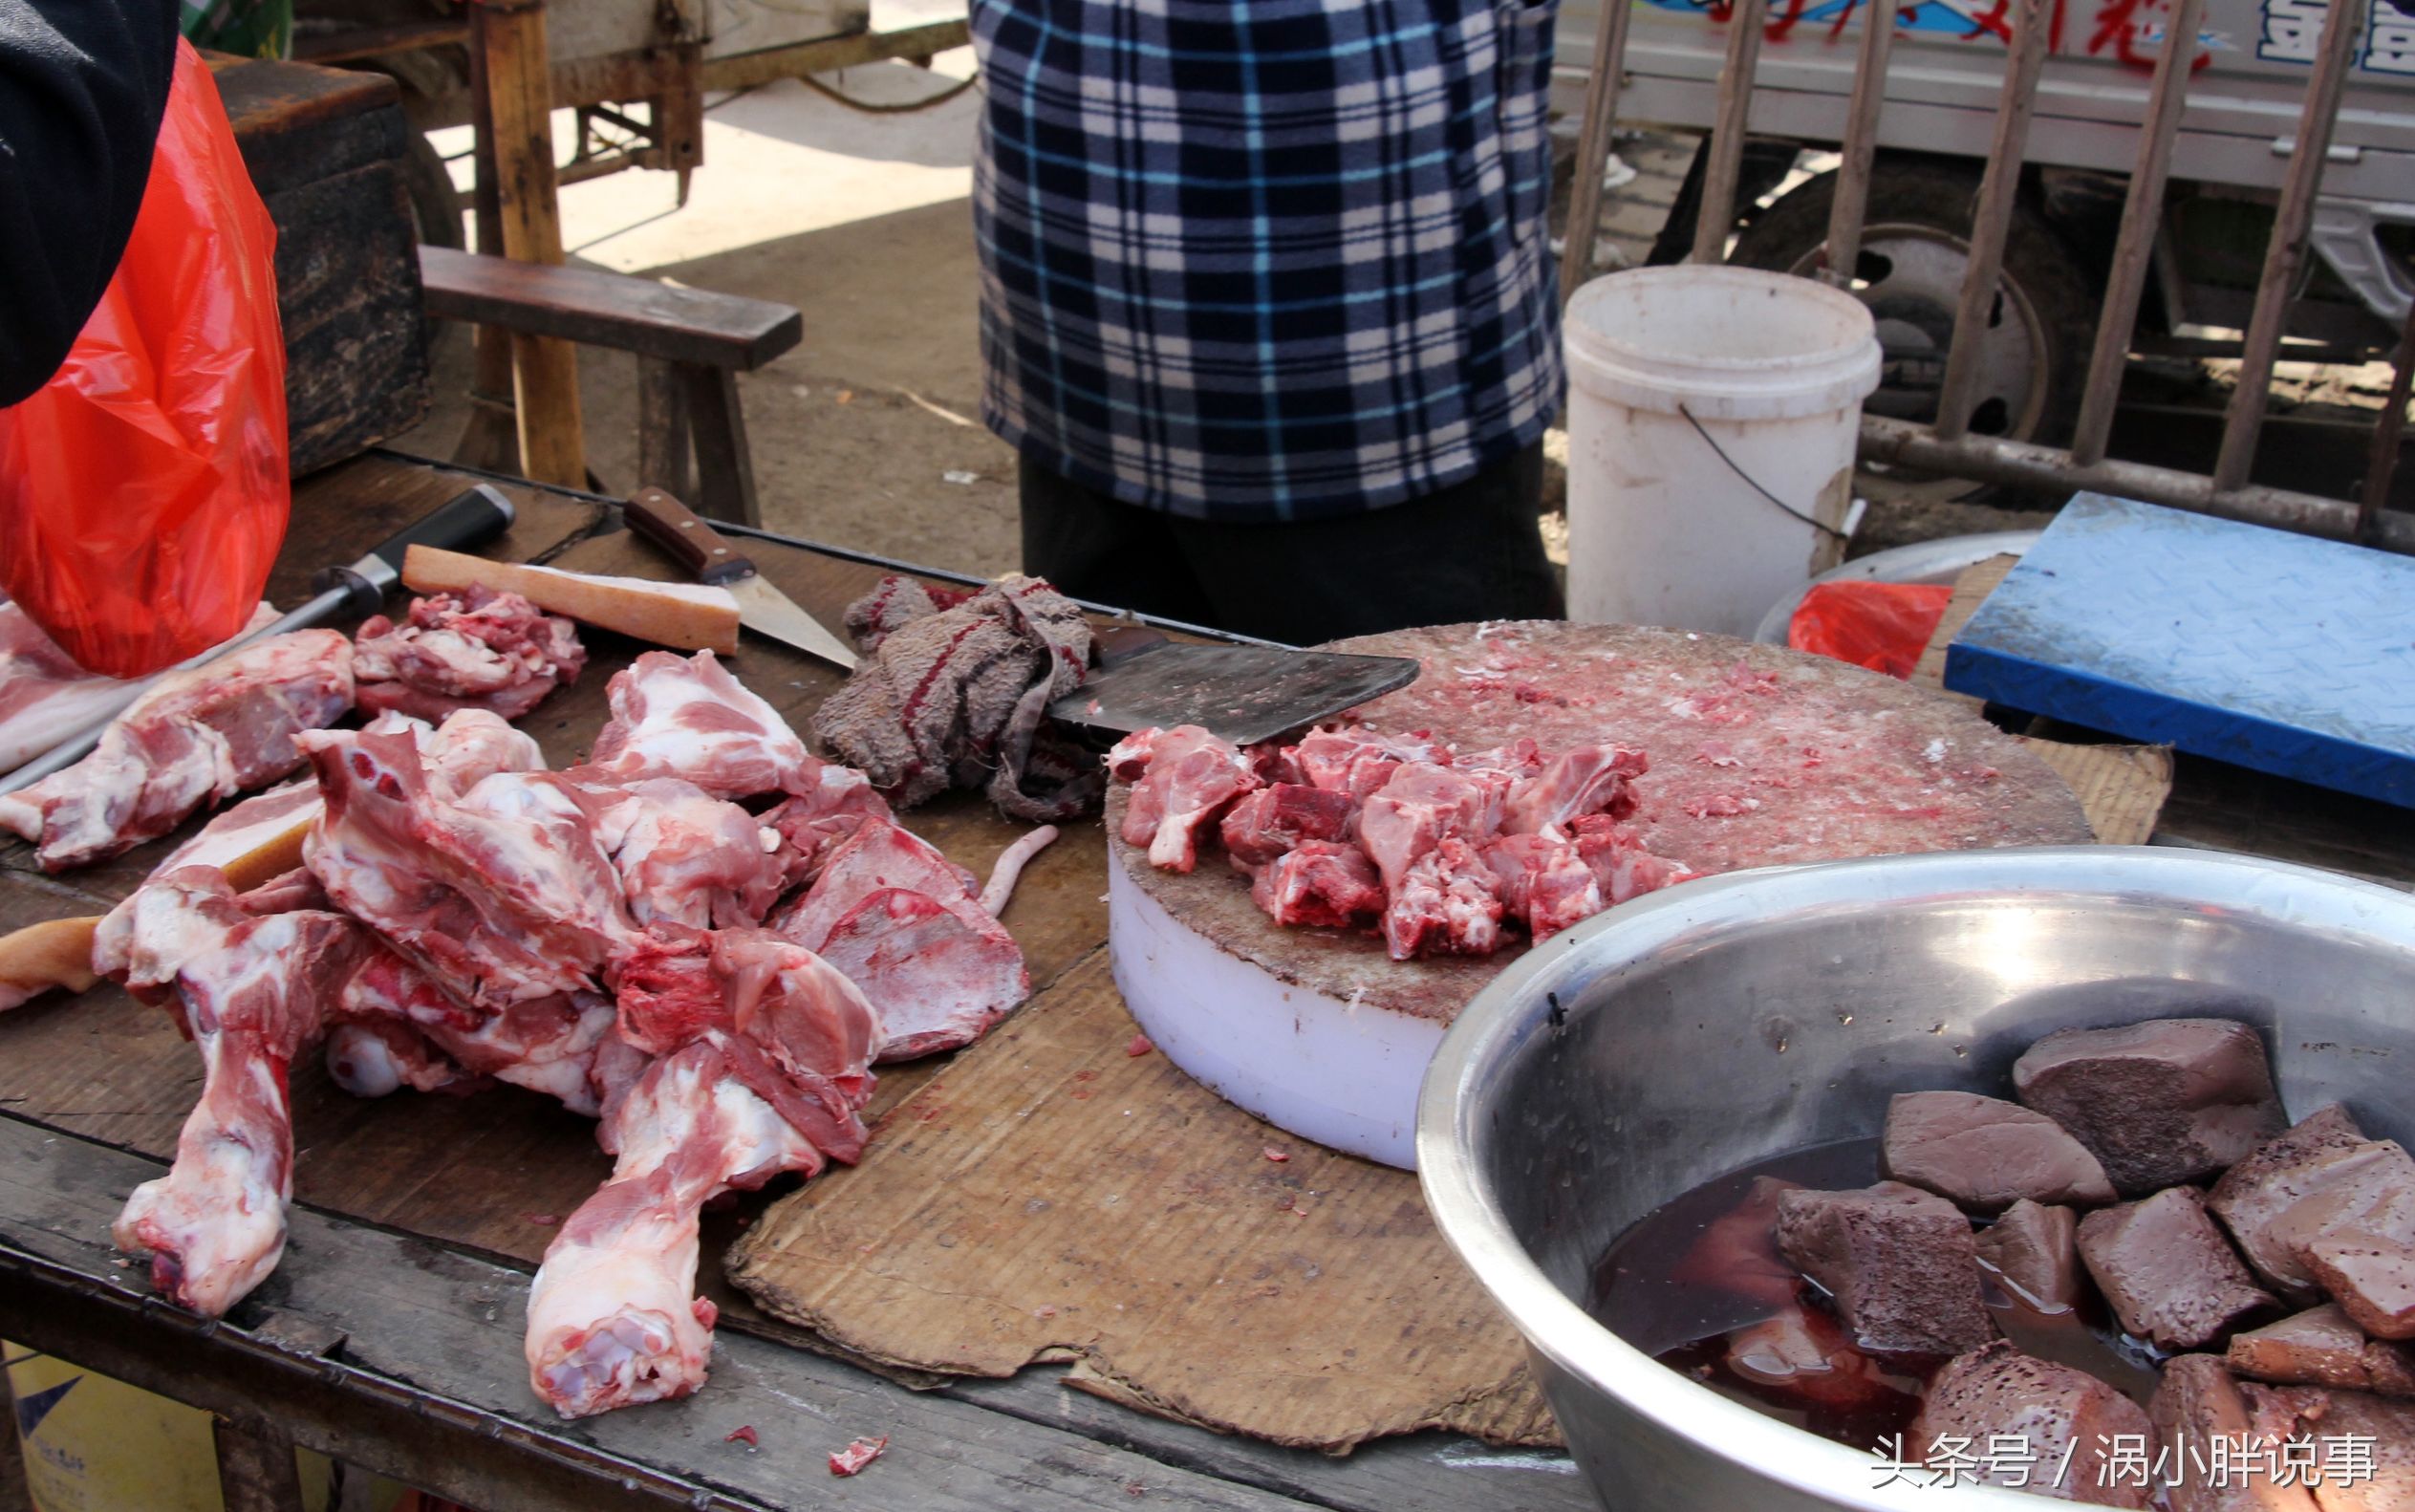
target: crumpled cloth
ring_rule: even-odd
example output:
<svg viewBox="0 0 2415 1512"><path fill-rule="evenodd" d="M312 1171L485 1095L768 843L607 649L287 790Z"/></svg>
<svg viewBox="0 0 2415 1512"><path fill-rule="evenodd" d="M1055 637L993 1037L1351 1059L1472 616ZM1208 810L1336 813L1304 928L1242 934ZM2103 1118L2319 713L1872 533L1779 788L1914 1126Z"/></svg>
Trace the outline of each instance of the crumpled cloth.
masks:
<svg viewBox="0 0 2415 1512"><path fill-rule="evenodd" d="M982 790L1004 814L1032 822L1064 821L1098 805L1105 781L1098 761L1043 724L1046 704L1082 683L1090 658L1091 631L1080 608L1043 580L1014 573L977 593L935 592L911 579L892 575L847 610L846 627L865 658L843 689L824 703L810 722L815 736L839 760L864 771L895 808L911 808L953 787Z"/></svg>

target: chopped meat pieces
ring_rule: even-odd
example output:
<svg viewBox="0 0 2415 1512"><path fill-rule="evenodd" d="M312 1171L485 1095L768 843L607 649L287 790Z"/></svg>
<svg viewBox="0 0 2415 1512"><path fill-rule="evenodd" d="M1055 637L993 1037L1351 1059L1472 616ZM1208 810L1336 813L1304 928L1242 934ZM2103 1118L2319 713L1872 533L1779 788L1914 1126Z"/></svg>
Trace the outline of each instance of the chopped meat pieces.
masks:
<svg viewBox="0 0 2415 1512"><path fill-rule="evenodd" d="M1890 1101L1884 1130L1883 1171L1888 1177L1938 1193L1973 1212L1995 1213L2024 1198L2038 1203L2106 1204L2117 1197L2097 1158L2046 1115L1998 1099L1955 1091L1898 1093Z"/></svg>
<svg viewBox="0 0 2415 1512"><path fill-rule="evenodd" d="M1996 1341L1953 1358L1930 1382L1907 1441L1914 1455L1936 1455L1944 1439L1983 1447L1993 1440L2021 1444L2021 1456L1989 1457L1966 1475L1980 1482L2016 1486L2089 1504L2132 1508L2148 1507L2151 1485L2112 1473L2108 1462L2116 1436L2129 1436L2147 1446L2146 1460L2152 1462L2153 1429L2145 1411L2112 1388L2081 1371L2022 1354L2006 1342Z"/></svg>
<svg viewBox="0 0 2415 1512"><path fill-rule="evenodd" d="M2039 1312L2058 1313L2073 1310L2082 1298L2082 1284L2075 1242L2078 1219L2071 1207L2042 1205L2025 1199L2016 1201L1975 1238L1978 1260L2025 1304Z"/></svg>
<svg viewBox="0 0 2415 1512"><path fill-rule="evenodd" d="M1345 793L1296 784L1278 782L1243 796L1223 815L1219 834L1229 858L1238 869L1248 871L1273 861L1305 841L1341 842L1348 838L1357 803Z"/></svg>
<svg viewBox="0 0 2415 1512"><path fill-rule="evenodd" d="M1699 875L1690 866L1650 853L1626 826L1605 815L1587 815L1572 821L1570 831L1578 853L1598 879L1606 904L1612 906Z"/></svg>
<svg viewBox="0 0 2415 1512"><path fill-rule="evenodd" d="M1359 841L1377 867L1388 892L1397 899L1413 864L1436 848L1446 838L1479 841L1498 832L1509 783L1504 776L1483 773L1470 774L1430 763L1405 764L1388 783L1361 805Z"/></svg>
<svg viewBox="0 0 2415 1512"><path fill-rule="evenodd" d="M813 713L812 733L840 759L860 769L900 808L911 808L954 786L982 790L1004 814L1035 823L1067 820L1096 801L1103 775L1043 719L1046 703L1079 686L1087 674L1093 638L1081 608L1038 578L1010 574L966 598L943 606L917 585L892 578L850 609L847 619L867 654L847 683Z"/></svg>
<svg viewBox="0 0 2415 1512"><path fill-rule="evenodd" d="M2272 1284L2296 1296L2307 1293L2313 1283L2293 1252L2299 1236L2284 1220L2298 1201L2351 1182L2385 1156L2378 1144L2368 1140L2343 1107L2331 1103L2263 1144L2224 1173L2212 1187L2207 1205L2225 1221L2250 1264Z"/></svg>
<svg viewBox="0 0 2415 1512"><path fill-rule="evenodd" d="M293 736L330 724L351 708L355 694L352 644L336 631L305 630L259 640L198 668L163 677L113 722L86 759L16 792L0 796L0 826L38 845L37 858L45 871L57 872L114 855L170 831L201 808L285 776L301 764Z"/></svg>
<svg viewBox="0 0 2415 1512"><path fill-rule="evenodd" d="M1859 1349L1878 1354L1951 1355L1978 1347L1996 1335L1982 1297L1973 1239L1969 1222L1953 1205L1931 1194L1894 1182L1853 1191L1788 1191L1777 1199L1777 1243L1786 1259L1830 1295Z"/></svg>
<svg viewBox="0 0 2415 1512"><path fill-rule="evenodd" d="M2315 1499L2302 1485L2280 1484L2271 1473L2241 1474L2238 1466L2272 1466L2276 1443L2266 1436L2270 1425L2253 1409L2219 1355L2189 1354L2166 1362L2149 1412L2157 1438L2169 1457L2169 1512L2316 1512Z"/></svg>
<svg viewBox="0 0 2415 1512"><path fill-rule="evenodd" d="M1468 842L1454 834L1416 859L1392 893L1381 924L1391 959L1405 961L1422 955L1488 955L1499 947L1504 906L1500 879Z"/></svg>
<svg viewBox="0 0 2415 1512"><path fill-rule="evenodd" d="M1484 843L1479 853L1500 882L1506 910L1522 921L1538 942L1601 911L1606 904L1600 881L1574 846L1554 830L1538 832L1503 834Z"/></svg>
<svg viewBox="0 0 2415 1512"><path fill-rule="evenodd" d="M0 602L0 772L11 771L109 715L138 686L78 666L16 603ZM243 634L248 634L274 620L275 609L263 602Z"/></svg>
<svg viewBox="0 0 2415 1512"><path fill-rule="evenodd" d="M886 1436L876 1438L857 1437L842 1449L830 1453L829 1459L831 1475L851 1478L859 1473L883 1454L889 1442Z"/></svg>
<svg viewBox="0 0 2415 1512"><path fill-rule="evenodd" d="M658 651L644 653L610 681L606 691L612 716L596 739L588 763L569 774L584 784L627 785L652 777L675 777L690 782L716 797L736 799L767 792L809 793L815 790L822 763L808 755L801 741L774 709L738 682L708 650L684 658Z"/></svg>
<svg viewBox="0 0 2415 1512"><path fill-rule="evenodd" d="M2232 1336L2227 1361L2234 1372L2269 1382L2310 1385L2372 1392L2394 1396L2415 1397L2415 1348L2371 1339L2335 1304L2326 1304L2265 1327Z"/></svg>
<svg viewBox="0 0 2415 1512"><path fill-rule="evenodd" d="M1518 780L1506 800L1501 827L1505 833L1527 833L1565 825L1581 815L1604 813L1616 820L1633 815L1640 804L1628 784L1649 768L1644 753L1615 746L1590 745L1567 750L1549 760L1537 774Z"/></svg>
<svg viewBox="0 0 2415 1512"><path fill-rule="evenodd" d="M784 867L776 853L780 837L740 808L679 778L651 778L621 788L595 790L597 835L622 879L632 918L641 925L664 918L696 927L753 925L760 922L785 887Z"/></svg>
<svg viewBox="0 0 2415 1512"><path fill-rule="evenodd" d="M442 593L414 600L400 624L380 614L363 622L355 639L355 665L359 706L374 711L393 710L434 722L464 707L481 707L508 720L521 718L558 686L574 681L587 658L571 620L544 613L520 594L478 585L460 596Z"/></svg>
<svg viewBox="0 0 2415 1512"><path fill-rule="evenodd" d="M2143 1200L2090 1213L2078 1224L2077 1244L2083 1262L2126 1330L2167 1350L2196 1349L2215 1341L2242 1317L2273 1304L2273 1296L2259 1288L2206 1212L2203 1194L2191 1187L2173 1187Z"/></svg>
<svg viewBox="0 0 2415 1512"><path fill-rule="evenodd" d="M1122 828L1123 838L1130 844L1147 847L1151 865L1180 872L1194 870L1199 832L1218 821L1229 804L1256 788L1259 782L1251 764L1235 746L1198 726L1185 725L1162 732L1156 737L1144 773L1132 786Z"/></svg>
<svg viewBox="0 0 2415 1512"><path fill-rule="evenodd" d="M1397 739L1363 729L1312 731L1291 748L1290 759L1307 784L1363 800L1388 784L1403 764L1433 762L1441 753L1434 744L1418 736Z"/></svg>
<svg viewBox="0 0 2415 1512"><path fill-rule="evenodd" d="M2168 1019L2114 1028L2063 1030L2042 1038L2018 1059L2012 1073L2019 1101L2056 1120L2099 1158L2118 1192L2139 1196L2214 1175L2244 1156L2285 1125L2261 1038L2250 1026L2220 1019Z"/></svg>
<svg viewBox="0 0 2415 1512"><path fill-rule="evenodd" d="M1356 846L1307 839L1274 861L1258 869L1252 884L1252 899L1280 925L1346 928L1383 913L1388 903L1374 864Z"/></svg>

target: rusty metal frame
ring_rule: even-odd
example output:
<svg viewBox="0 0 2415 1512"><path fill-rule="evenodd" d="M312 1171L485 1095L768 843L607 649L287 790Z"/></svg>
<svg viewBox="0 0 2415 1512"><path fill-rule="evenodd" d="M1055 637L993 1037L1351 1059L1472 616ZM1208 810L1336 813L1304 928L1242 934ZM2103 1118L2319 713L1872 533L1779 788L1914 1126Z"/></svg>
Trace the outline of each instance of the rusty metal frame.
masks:
<svg viewBox="0 0 2415 1512"><path fill-rule="evenodd" d="M2048 489L2096 488L2202 512L2415 553L2415 517L2384 511L2415 377L2415 318L2397 348L2388 404L2375 424L2361 502L2352 503L2247 483L2269 400L2269 385L2307 259L2312 214L2367 0L2334 0L2328 9L2244 344L2244 357L2211 475L2107 460L2104 450L2147 274L2157 263L2163 203L2204 0L2178 0L2158 62L2071 450L1969 434L1970 400L1978 367L1978 333L1994 303L2022 172L2029 121L2049 40L2046 0L2020 0L2012 32L1994 145L1973 211L1971 264L1960 293L1935 424L1924 427L1871 415L1862 421L1861 459L1988 482ZM1821 278L1851 288L1871 177L1898 0L1868 0ZM1767 0L1735 0L1690 261L1720 261L1738 208L1735 204ZM1615 104L1625 64L1630 0L1607 0L1595 41L1563 270L1563 298L1591 272L1602 169L1615 127Z"/></svg>

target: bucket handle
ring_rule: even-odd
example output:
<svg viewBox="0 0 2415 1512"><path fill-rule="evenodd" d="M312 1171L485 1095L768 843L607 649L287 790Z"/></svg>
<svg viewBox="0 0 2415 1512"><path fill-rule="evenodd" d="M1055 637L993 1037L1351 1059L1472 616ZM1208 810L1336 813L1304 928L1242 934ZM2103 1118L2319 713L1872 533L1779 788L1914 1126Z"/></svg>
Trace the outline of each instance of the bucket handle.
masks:
<svg viewBox="0 0 2415 1512"><path fill-rule="evenodd" d="M1763 498L1782 511L1841 543L1848 539L1846 533L1780 499L1743 470L1725 451L1681 400L1676 409L1727 467Z"/></svg>

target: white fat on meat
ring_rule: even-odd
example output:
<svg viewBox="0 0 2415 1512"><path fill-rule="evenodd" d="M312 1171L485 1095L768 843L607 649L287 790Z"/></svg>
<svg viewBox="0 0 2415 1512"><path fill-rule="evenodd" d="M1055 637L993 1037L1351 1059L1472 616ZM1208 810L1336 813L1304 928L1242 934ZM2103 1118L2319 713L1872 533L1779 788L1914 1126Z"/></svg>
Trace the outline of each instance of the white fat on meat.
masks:
<svg viewBox="0 0 2415 1512"><path fill-rule="evenodd" d="M1143 770L1131 788L1121 832L1128 843L1148 847L1151 865L1187 873L1195 868L1199 833L1217 822L1233 802L1261 785L1253 764L1231 744L1194 724L1154 733ZM1128 768L1137 758L1129 756L1123 765ZM1114 754L1110 751L1110 769L1116 769Z"/></svg>
<svg viewBox="0 0 2415 1512"><path fill-rule="evenodd" d="M473 706L508 720L524 716L557 686L575 680L587 658L571 619L546 614L518 594L473 586L465 594L437 594L414 600L400 624L380 614L362 623L356 638L356 672L360 706L377 711L396 711L433 721Z"/></svg>
<svg viewBox="0 0 2415 1512"><path fill-rule="evenodd" d="M382 1095L405 1084L428 1091L488 1078L554 1097L574 1112L592 1116L601 1110L606 1087L596 1069L616 1020L613 1002L599 994L578 993L515 1002L498 1010L463 1003L409 960L382 945L364 959L330 1009L331 1018L377 1036L382 1048L375 1050L355 1034L331 1039L326 1059L339 1083L361 1095ZM381 1091L368 1090L383 1084L378 1055L390 1061L400 1076Z"/></svg>
<svg viewBox="0 0 2415 1512"><path fill-rule="evenodd" d="M1381 874L1388 895L1399 898L1412 866L1448 837L1478 842L1499 831L1511 780L1506 774L1488 770L1464 771L1429 763L1408 763L1361 805L1358 823L1360 843Z"/></svg>
<svg viewBox="0 0 2415 1512"><path fill-rule="evenodd" d="M598 835L622 878L632 917L640 926L664 919L699 928L757 925L787 886L779 833L739 807L677 778L651 778L621 788L590 790L599 803Z"/></svg>
<svg viewBox="0 0 2415 1512"><path fill-rule="evenodd" d="M300 738L318 774L327 811L305 844L305 861L339 906L369 924L462 1000L487 1009L595 989L606 962L638 938L619 875L595 836L593 801L559 773L502 772L486 776L457 795L423 765L414 734L317 731Z"/></svg>
<svg viewBox="0 0 2415 1512"><path fill-rule="evenodd" d="M284 1244L293 1154L288 1087L290 1062L318 1031L320 1008L370 943L356 922L337 915L311 910L230 920L229 910L240 913L222 879L213 893L197 868L183 874L182 899L193 917L179 922L157 917L145 921L186 949L208 943L173 969L174 1006L203 1057L204 1091L184 1124L170 1172L135 1189L112 1232L119 1248L150 1255L153 1284L162 1294L206 1316L221 1316L274 1268Z"/></svg>
<svg viewBox="0 0 2415 1512"><path fill-rule="evenodd" d="M598 736L588 763L574 771L582 783L626 785L653 777L676 777L692 783L717 797L739 798L768 792L812 792L822 763L808 754L800 739L773 708L736 680L708 650L684 658L658 650L644 654L611 680L607 693L612 716Z"/></svg>
<svg viewBox="0 0 2415 1512"><path fill-rule="evenodd" d="M300 765L294 736L332 724L352 706L355 693L351 643L336 631L305 630L259 640L196 669L164 677L114 722L86 759L16 792L0 796L0 826L36 844L41 866L54 872L102 859L169 832L198 809L284 776Z"/></svg>
<svg viewBox="0 0 2415 1512"><path fill-rule="evenodd" d="M94 674L77 665L17 603L0 603L0 772L11 771L106 717L148 679L131 682ZM260 604L244 630L216 649L223 652L231 639L255 632L277 617L272 605Z"/></svg>

